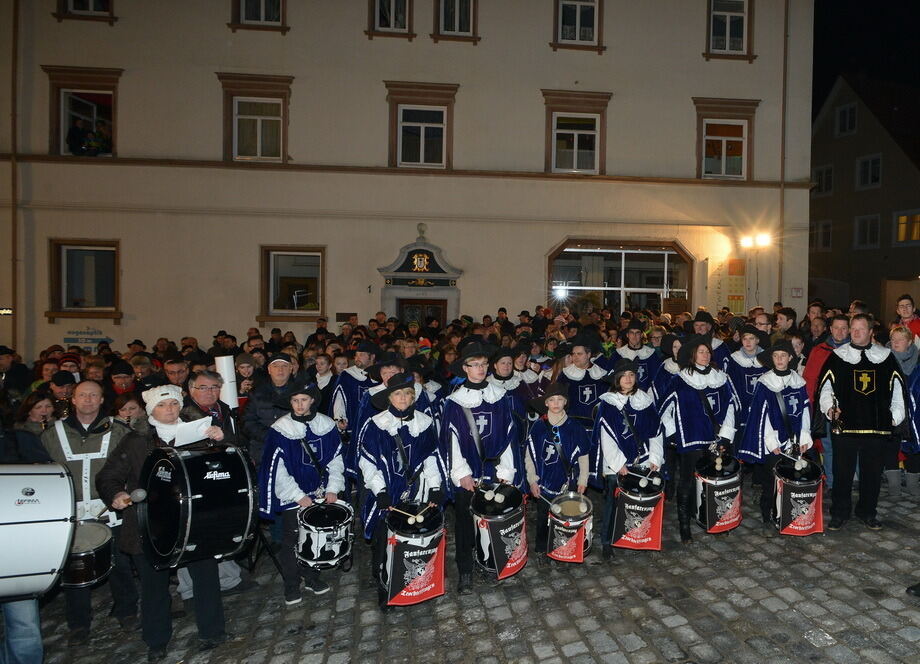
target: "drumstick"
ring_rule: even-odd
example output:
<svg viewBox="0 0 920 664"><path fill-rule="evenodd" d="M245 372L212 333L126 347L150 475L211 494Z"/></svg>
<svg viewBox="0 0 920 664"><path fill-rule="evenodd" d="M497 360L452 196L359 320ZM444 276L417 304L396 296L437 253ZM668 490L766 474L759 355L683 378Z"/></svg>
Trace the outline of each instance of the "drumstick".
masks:
<svg viewBox="0 0 920 664"><path fill-rule="evenodd" d="M429 503L417 514L415 515L415 519L420 522L424 520L423 513L428 510L432 505Z"/></svg>
<svg viewBox="0 0 920 664"><path fill-rule="evenodd" d="M796 470L800 470L804 469L807 465L807 461L806 461L800 457L795 457L791 456L780 450L779 454L795 462L794 469Z"/></svg>
<svg viewBox="0 0 920 664"><path fill-rule="evenodd" d="M559 514L561 511L561 506L554 504L546 498L541 492L539 495L540 498L550 506L551 511L555 514Z"/></svg>
<svg viewBox="0 0 920 664"><path fill-rule="evenodd" d="M627 474L640 478L639 486L643 488L647 486L650 480L655 486L659 486L661 483L661 478L659 477L650 478L647 476L627 470Z"/></svg>
<svg viewBox="0 0 920 664"><path fill-rule="evenodd" d="M143 489L138 488L131 492L129 499L129 505L146 500L147 492ZM110 510L110 506L104 506L102 510L96 514L94 518L99 518L106 512Z"/></svg>
<svg viewBox="0 0 920 664"><path fill-rule="evenodd" d="M408 513L397 508L392 506L391 505L388 509L395 512L402 514L408 517L413 518L415 517L415 515Z"/></svg>

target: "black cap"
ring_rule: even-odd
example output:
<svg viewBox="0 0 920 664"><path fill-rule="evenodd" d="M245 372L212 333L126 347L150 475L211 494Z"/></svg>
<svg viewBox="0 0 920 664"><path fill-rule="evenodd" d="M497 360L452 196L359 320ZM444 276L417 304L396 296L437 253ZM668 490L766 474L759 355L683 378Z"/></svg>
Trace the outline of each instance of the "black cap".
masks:
<svg viewBox="0 0 920 664"><path fill-rule="evenodd" d="M709 337L704 335L690 335L681 341L682 344L678 354L677 362L682 369L688 367L693 363L696 350L699 346L705 346L711 350L711 341Z"/></svg>
<svg viewBox="0 0 920 664"><path fill-rule="evenodd" d="M312 382L293 386L288 391L288 398L290 399L297 395L305 395L314 399L314 403L311 410L315 408L319 403L322 397L321 391L317 384Z"/></svg>
<svg viewBox="0 0 920 664"><path fill-rule="evenodd" d="M696 312L693 322L705 322L709 324L713 327L715 327L715 321L712 315L707 311L700 310Z"/></svg>
<svg viewBox="0 0 920 664"><path fill-rule="evenodd" d="M393 376L389 379L385 388L376 393L371 396L372 405L379 411L387 410L389 404L389 395L400 389L409 388L414 388L415 380L412 373L400 373Z"/></svg>
<svg viewBox="0 0 920 664"><path fill-rule="evenodd" d="M355 351L367 353L375 356L380 353L380 348L375 344L367 340L362 340L356 347Z"/></svg>
<svg viewBox="0 0 920 664"><path fill-rule="evenodd" d="M110 375L134 375L133 367L125 360L118 360L113 362L110 368Z"/></svg>
<svg viewBox="0 0 920 664"><path fill-rule="evenodd" d="M128 346L134 345L138 345L145 349L147 348L143 341L142 341L138 339L135 339L129 343Z"/></svg>
<svg viewBox="0 0 920 664"><path fill-rule="evenodd" d="M564 382L556 382L549 385L541 396L532 399L528 401L527 406L532 411L541 414L545 414L548 410L546 404L546 400L551 397L556 396L563 396L568 402L569 396L568 387L568 383Z"/></svg>
<svg viewBox="0 0 920 664"><path fill-rule="evenodd" d="M499 307L497 311L500 313L506 313L507 315L507 309L504 307Z"/></svg>
<svg viewBox="0 0 920 664"><path fill-rule="evenodd" d="M667 334L662 337L660 348L666 360L668 358L674 359L673 354L673 344L680 341L679 337L674 334Z"/></svg>
<svg viewBox="0 0 920 664"><path fill-rule="evenodd" d="M778 351L785 351L793 362L796 358L796 354L794 349L790 340L786 339L780 339L771 347L763 351L756 356L761 365L769 369L775 368L772 356L773 352ZM795 365L790 361L790 369Z"/></svg>
<svg viewBox="0 0 920 664"><path fill-rule="evenodd" d="M522 310L518 315L519 317L523 316L530 317L531 315L529 311L527 310Z"/></svg>
<svg viewBox="0 0 920 664"><path fill-rule="evenodd" d="M396 352L388 351L376 356L376 362L366 370L368 375L376 382L381 382L381 368L388 366L394 366L399 368L402 373L407 367L407 362Z"/></svg>
<svg viewBox="0 0 920 664"><path fill-rule="evenodd" d="M214 335L214 339L215 338L222 336L227 336L227 334L226 330L220 330Z"/></svg>
<svg viewBox="0 0 920 664"><path fill-rule="evenodd" d="M585 347L590 355L593 355L600 351L602 346L599 338L593 335L582 333L580 333L569 339L569 342L573 348L577 346L581 346Z"/></svg>
<svg viewBox="0 0 920 664"><path fill-rule="evenodd" d="M291 356L285 353L276 353L269 357L266 367L277 361L281 361L293 365L292 361Z"/></svg>
<svg viewBox="0 0 920 664"><path fill-rule="evenodd" d="M76 380L72 373L67 371L57 371L52 376L50 382L59 387L76 384Z"/></svg>
<svg viewBox="0 0 920 664"><path fill-rule="evenodd" d="M645 329L645 325L643 321L639 317L635 316L630 319L630 321L627 326L626 330L637 330L644 333Z"/></svg>
<svg viewBox="0 0 920 664"><path fill-rule="evenodd" d="M281 329L276 327L271 329L271 334L278 333L280 334L281 333Z"/></svg>
<svg viewBox="0 0 920 664"><path fill-rule="evenodd" d="M621 358L616 363L612 372L602 378L606 382L615 388L617 388L620 377L625 373L629 371L638 374L639 370L638 364L633 360L625 358Z"/></svg>
<svg viewBox="0 0 920 664"><path fill-rule="evenodd" d="M0 345L0 356L5 355L15 355L15 350L12 349L4 345Z"/></svg>

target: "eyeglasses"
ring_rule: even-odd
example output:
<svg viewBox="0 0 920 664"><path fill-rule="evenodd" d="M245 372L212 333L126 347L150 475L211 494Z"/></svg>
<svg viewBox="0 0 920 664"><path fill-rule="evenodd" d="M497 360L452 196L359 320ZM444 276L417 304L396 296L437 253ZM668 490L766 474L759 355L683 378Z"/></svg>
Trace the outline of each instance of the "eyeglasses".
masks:
<svg viewBox="0 0 920 664"><path fill-rule="evenodd" d="M479 363L465 363L464 366L468 368L486 369L490 365L486 362L481 362Z"/></svg>
<svg viewBox="0 0 920 664"><path fill-rule="evenodd" d="M551 426L551 430L553 434L553 444L560 444L561 440L559 433L559 426Z"/></svg>
<svg viewBox="0 0 920 664"><path fill-rule="evenodd" d="M222 388L219 386L213 385L215 386L196 386L191 389L193 389L201 391L218 391Z"/></svg>

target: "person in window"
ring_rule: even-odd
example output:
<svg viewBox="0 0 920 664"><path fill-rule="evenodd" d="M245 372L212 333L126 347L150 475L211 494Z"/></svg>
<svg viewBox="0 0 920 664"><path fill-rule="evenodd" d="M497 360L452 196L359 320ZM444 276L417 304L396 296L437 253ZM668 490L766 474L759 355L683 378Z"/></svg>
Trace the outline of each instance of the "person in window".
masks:
<svg viewBox="0 0 920 664"><path fill-rule="evenodd" d="M67 133L66 140L68 151L75 156L85 156L85 144L87 133L86 122L82 119L76 118Z"/></svg>
<svg viewBox="0 0 920 664"><path fill-rule="evenodd" d="M112 154L112 135L110 126L105 120L96 120L95 131L96 141L98 145L98 154Z"/></svg>

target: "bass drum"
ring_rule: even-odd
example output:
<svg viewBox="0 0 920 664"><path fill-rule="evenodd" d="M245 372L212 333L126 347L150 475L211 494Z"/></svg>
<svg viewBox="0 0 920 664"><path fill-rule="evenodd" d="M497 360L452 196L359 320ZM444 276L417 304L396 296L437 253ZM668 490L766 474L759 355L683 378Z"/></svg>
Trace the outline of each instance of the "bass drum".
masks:
<svg viewBox="0 0 920 664"><path fill-rule="evenodd" d="M55 584L67 560L74 531L75 501L72 479L67 468L59 464L18 465L0 465L0 598L5 601L17 598L36 597L46 592Z"/></svg>
<svg viewBox="0 0 920 664"><path fill-rule="evenodd" d="M174 568L191 561L235 556L243 550L253 536L257 508L251 463L245 453L234 446L217 445L190 449L164 447L151 450L140 473L140 486L147 491L146 501L138 503L138 518L143 548L155 569Z"/></svg>

